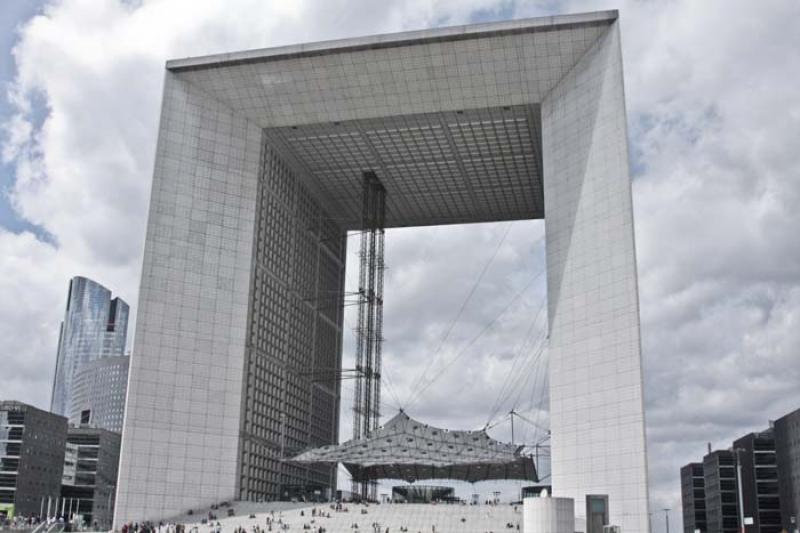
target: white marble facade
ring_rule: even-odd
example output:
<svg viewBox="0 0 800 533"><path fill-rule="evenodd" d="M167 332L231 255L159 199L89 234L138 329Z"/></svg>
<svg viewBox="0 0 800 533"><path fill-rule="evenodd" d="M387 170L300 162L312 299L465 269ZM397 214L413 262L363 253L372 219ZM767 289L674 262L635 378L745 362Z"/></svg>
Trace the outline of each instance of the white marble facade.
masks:
<svg viewBox="0 0 800 533"><path fill-rule="evenodd" d="M116 526L130 520L157 519L206 503L232 499L235 489L246 327L251 270L257 176L262 130L197 88L168 72L166 79L146 241L134 350L131 359L115 518Z"/></svg>
<svg viewBox="0 0 800 533"><path fill-rule="evenodd" d="M552 481L554 496L574 498L580 524L586 494L608 494L611 522L630 532L647 532L648 508L637 284L621 54L616 11L440 29L169 61L167 71L126 415L115 522L163 518L240 495L242 428L246 406L248 336L256 262L255 248L261 155L265 146L281 157L301 185L343 230L358 228L361 171L374 169L388 190L388 226L545 217L546 230L551 368ZM502 174L514 162L526 161L512 180ZM520 194L542 195L521 203Z"/></svg>
<svg viewBox="0 0 800 533"><path fill-rule="evenodd" d="M548 281L552 479L554 495L574 498L578 529L585 514L585 494L608 494L610 523L621 526L623 531L648 532L648 502L637 279L628 156L626 118L618 27L614 25L594 44L565 78L549 93L542 104L546 242Z"/></svg>

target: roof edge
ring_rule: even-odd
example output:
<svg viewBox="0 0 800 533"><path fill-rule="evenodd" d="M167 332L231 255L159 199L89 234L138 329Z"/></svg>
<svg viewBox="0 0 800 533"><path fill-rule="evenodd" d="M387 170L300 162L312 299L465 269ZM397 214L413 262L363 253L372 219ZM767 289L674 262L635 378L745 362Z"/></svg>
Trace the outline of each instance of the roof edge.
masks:
<svg viewBox="0 0 800 533"><path fill-rule="evenodd" d="M298 44L168 60L166 64L166 69L174 72L215 68L249 63L280 60L284 59L324 55L368 49L387 48L435 42L453 41L473 38L481 35L525 33L540 31L549 31L566 27L612 23L619 17L617 9L593 12L530 18L515 20L464 25L418 30Z"/></svg>

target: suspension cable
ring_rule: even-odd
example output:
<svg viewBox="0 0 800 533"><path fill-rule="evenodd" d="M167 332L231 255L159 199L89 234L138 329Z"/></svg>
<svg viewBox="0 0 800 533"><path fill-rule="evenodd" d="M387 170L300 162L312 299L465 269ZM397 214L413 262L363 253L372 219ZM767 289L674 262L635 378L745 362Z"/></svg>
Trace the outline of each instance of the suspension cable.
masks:
<svg viewBox="0 0 800 533"><path fill-rule="evenodd" d="M434 383L458 360L462 357L473 344L495 325L495 324L531 286L545 271L541 270L534 276L529 281L521 290L517 292L504 308L475 336L448 362L425 384L407 404L409 408L416 403L424 392Z"/></svg>
<svg viewBox="0 0 800 533"><path fill-rule="evenodd" d="M502 405L514 389L520 376L527 374L514 371L517 370L517 363L522 361L523 366L529 357L520 357L525 350L529 340L531 339L534 328L538 322L540 314L544 308L545 300L544 298L525 336L517 349L506 377L491 408L486 424L488 425L497 413Z"/></svg>
<svg viewBox="0 0 800 533"><path fill-rule="evenodd" d="M386 389L390 394L395 402L398 411L403 410L403 406L395 392L388 374L381 373L381 379L384 383L386 385ZM385 399L381 399L381 403L387 403Z"/></svg>
<svg viewBox="0 0 800 533"><path fill-rule="evenodd" d="M519 407L525 387L529 382L533 374L536 374L538 379L538 374L541 367L540 363L546 347L547 338L543 331L540 341L537 352L534 357L535 372L527 374L524 383L520 383L520 385L517 389L518 391L512 403L513 408Z"/></svg>
<svg viewBox="0 0 800 533"><path fill-rule="evenodd" d="M512 397L517 390L522 391L529 382L532 375L538 373L540 357L542 353L545 343L545 336L543 333L536 342L534 349L530 352L531 356L527 360L525 366L520 369L511 380L511 384L497 403L486 422L487 425L491 423L503 407ZM514 410L519 406L516 400L511 402L511 409Z"/></svg>
<svg viewBox="0 0 800 533"><path fill-rule="evenodd" d="M423 384L424 378L431 369L436 359L462 315L488 270L498 254L507 237L514 223L513 221L506 226L504 232L493 253L485 264L460 307L456 315L451 322L433 354L428 360L426 365L413 384L409 393L409 405L419 389Z"/></svg>
<svg viewBox="0 0 800 533"><path fill-rule="evenodd" d="M545 385L544 379L539 386L539 374L545 375L546 369L547 358L544 356L544 351L540 356L534 372L530 378L530 385L526 380L525 388L521 390L514 404L516 409L517 407L524 413L527 406L528 410L533 403L533 399L535 395L539 390L539 387ZM530 390L530 396L525 403L521 401L522 393L525 389ZM527 441L529 429L529 426L525 426L523 434L523 440ZM534 439L536 436L536 432L534 432ZM538 420L536 422L538 426Z"/></svg>

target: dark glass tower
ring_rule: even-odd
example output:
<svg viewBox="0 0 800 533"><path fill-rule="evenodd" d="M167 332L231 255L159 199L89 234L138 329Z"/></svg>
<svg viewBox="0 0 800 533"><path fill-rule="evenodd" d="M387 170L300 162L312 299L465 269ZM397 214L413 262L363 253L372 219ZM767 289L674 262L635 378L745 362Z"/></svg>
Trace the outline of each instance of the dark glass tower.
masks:
<svg viewBox="0 0 800 533"><path fill-rule="evenodd" d="M782 517L782 525L791 531L796 528L800 517L800 408L774 421L774 431L777 467Z"/></svg>
<svg viewBox="0 0 800 533"><path fill-rule="evenodd" d="M704 471L702 463L690 463L681 468L681 477L682 499L684 533L693 533L697 530L703 532L707 531L706 515Z"/></svg>
<svg viewBox="0 0 800 533"><path fill-rule="evenodd" d="M744 516L752 518L752 526L748 526L748 531L756 531L760 533L779 533L783 528L781 522L781 503L779 494L778 475L775 447L774 431L770 428L765 431L750 433L734 441L733 446L734 450L738 450L742 473L741 481Z"/></svg>
<svg viewBox="0 0 800 533"><path fill-rule="evenodd" d="M736 470L734 453L730 450L718 450L708 454L703 458L704 481L704 488L706 503L706 522L709 533L737 533L739 529L739 523L737 493Z"/></svg>

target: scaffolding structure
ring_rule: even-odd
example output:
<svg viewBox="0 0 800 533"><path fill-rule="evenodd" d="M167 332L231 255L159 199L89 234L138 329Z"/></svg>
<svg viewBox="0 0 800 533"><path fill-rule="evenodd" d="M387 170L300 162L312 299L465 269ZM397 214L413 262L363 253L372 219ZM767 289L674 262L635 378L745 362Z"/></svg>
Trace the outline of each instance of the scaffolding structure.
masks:
<svg viewBox="0 0 800 533"><path fill-rule="evenodd" d="M374 172L367 171L363 173L362 216L360 242L359 301L357 332L356 369L356 382L353 411L353 439L366 438L379 427L381 387L381 360L383 309L385 211L386 191ZM377 493L376 482L353 482L353 492L363 499L376 499Z"/></svg>

